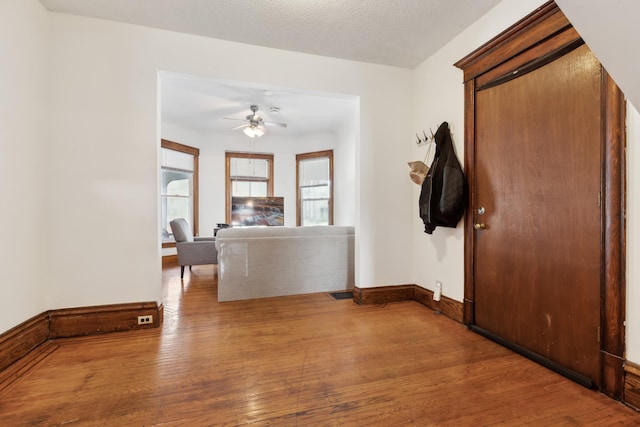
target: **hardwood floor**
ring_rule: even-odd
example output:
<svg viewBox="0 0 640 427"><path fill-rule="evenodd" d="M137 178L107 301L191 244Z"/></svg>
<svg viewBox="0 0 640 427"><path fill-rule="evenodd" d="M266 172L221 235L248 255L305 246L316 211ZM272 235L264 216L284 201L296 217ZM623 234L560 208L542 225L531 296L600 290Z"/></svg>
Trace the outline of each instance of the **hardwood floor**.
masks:
<svg viewBox="0 0 640 427"><path fill-rule="evenodd" d="M217 304L215 266L198 266L180 282L178 267L164 269L164 324L162 328L79 338L51 340L0 376L0 426L153 426L412 426L551 425L640 425L639 413L596 392L584 388L473 333L461 325L412 301L359 307L350 300L335 300L325 293Z"/></svg>

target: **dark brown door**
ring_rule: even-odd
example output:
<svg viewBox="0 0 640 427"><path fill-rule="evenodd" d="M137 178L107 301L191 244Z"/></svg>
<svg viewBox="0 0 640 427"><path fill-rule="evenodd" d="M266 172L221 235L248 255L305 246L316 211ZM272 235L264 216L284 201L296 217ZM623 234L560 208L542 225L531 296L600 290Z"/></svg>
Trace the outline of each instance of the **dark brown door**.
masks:
<svg viewBox="0 0 640 427"><path fill-rule="evenodd" d="M600 200L602 179L601 160L601 65L585 45L541 67L510 81L476 92L475 189L474 220L476 224L474 253L475 325L597 382L600 376L599 341L601 282L601 257L602 222Z"/></svg>

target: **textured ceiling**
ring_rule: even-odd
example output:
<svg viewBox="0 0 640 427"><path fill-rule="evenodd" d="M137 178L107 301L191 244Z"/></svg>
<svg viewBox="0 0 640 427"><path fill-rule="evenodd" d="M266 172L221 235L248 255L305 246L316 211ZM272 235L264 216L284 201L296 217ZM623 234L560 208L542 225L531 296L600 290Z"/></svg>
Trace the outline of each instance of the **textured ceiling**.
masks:
<svg viewBox="0 0 640 427"><path fill-rule="evenodd" d="M39 0L51 11L127 23L267 47L413 69L501 0ZM244 117L250 113L249 106L254 103L260 105L260 113L266 120L288 123L288 129L272 128L272 133L301 134L334 130L354 117L355 100L337 96L300 93L276 87L272 95L264 95L265 88L248 83L236 84L174 73L162 73L162 120L193 129L213 131L226 131L237 124L223 117ZM272 105L282 110L276 116L268 111Z"/></svg>
<svg viewBox="0 0 640 427"><path fill-rule="evenodd" d="M413 69L499 2L501 0L40 0L44 6L53 11L122 22L262 46Z"/></svg>

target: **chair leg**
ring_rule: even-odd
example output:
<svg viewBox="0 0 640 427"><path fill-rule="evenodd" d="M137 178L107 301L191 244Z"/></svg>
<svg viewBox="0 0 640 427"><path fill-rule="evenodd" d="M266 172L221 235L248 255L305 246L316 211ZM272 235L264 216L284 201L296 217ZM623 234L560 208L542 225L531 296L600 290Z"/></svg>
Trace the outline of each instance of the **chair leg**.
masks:
<svg viewBox="0 0 640 427"><path fill-rule="evenodd" d="M180 275L181 279L182 279L184 275L184 271L185 267L183 266L181 266L181 277Z"/></svg>

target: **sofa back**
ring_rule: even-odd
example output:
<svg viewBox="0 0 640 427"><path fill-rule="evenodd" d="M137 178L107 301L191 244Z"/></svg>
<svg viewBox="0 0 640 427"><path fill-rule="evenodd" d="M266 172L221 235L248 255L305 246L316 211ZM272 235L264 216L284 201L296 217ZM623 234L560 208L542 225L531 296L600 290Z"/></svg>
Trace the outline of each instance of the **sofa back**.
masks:
<svg viewBox="0 0 640 427"><path fill-rule="evenodd" d="M277 226L263 227L236 227L220 229L216 235L217 238L228 238L243 239L262 238L285 237L325 236L348 235L355 235L355 226L309 226L299 227Z"/></svg>
<svg viewBox="0 0 640 427"><path fill-rule="evenodd" d="M355 228L351 226L329 226L283 227L244 227L219 230L215 240L218 251L218 301L227 301L320 292L343 291L354 287L354 248Z"/></svg>

